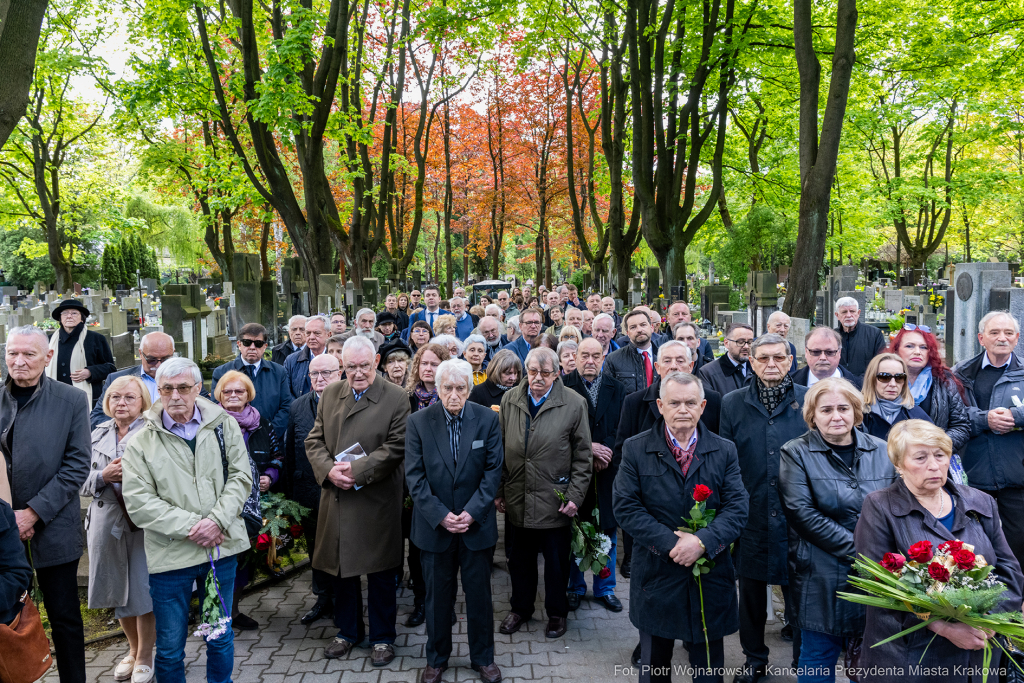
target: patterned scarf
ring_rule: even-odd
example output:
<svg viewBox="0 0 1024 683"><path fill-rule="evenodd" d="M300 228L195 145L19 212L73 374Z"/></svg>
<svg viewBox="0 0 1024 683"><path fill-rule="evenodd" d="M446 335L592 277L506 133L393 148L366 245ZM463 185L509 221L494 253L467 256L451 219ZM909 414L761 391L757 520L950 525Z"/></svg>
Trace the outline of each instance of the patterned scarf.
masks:
<svg viewBox="0 0 1024 683"><path fill-rule="evenodd" d="M755 383L759 399L770 415L781 404L789 390L794 385L791 377L787 374L779 385L773 387L769 387L764 384L759 377L755 376Z"/></svg>
<svg viewBox="0 0 1024 683"><path fill-rule="evenodd" d="M413 393L417 401L418 410L422 410L439 401L439 397L436 388L432 391L427 390L422 383L419 383L413 391Z"/></svg>
<svg viewBox="0 0 1024 683"><path fill-rule="evenodd" d="M599 391L600 391L603 374L599 374L593 382L588 382L581 374L581 378L587 391L592 406L596 408Z"/></svg>

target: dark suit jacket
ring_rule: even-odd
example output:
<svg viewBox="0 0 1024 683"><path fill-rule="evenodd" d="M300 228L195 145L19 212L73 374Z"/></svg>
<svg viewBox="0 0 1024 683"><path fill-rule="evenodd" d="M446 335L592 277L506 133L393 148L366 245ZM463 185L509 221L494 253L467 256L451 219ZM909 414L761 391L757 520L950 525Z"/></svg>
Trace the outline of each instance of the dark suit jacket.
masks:
<svg viewBox="0 0 1024 683"><path fill-rule="evenodd" d="M496 545L498 537L494 502L502 476L503 448L498 416L494 411L467 401L464 408L458 458L452 456L444 405L437 403L409 416L406 425L405 471L409 493L413 500L413 514L410 541L423 551L444 553L456 537L440 524L449 512L456 514L467 511L474 520L463 536L466 547L472 550L483 550Z"/></svg>
<svg viewBox="0 0 1024 683"><path fill-rule="evenodd" d="M295 347L291 342L290 339L286 339L283 343L272 348L271 360L279 365L283 366L285 361L288 356L297 351L299 347Z"/></svg>
<svg viewBox="0 0 1024 683"><path fill-rule="evenodd" d="M629 394L624 398L613 450L613 463L617 468L621 457L623 445L626 440L651 428L661 416L656 403L660 389L660 377L648 388ZM704 387L707 404L699 421L711 432L717 434L719 430L722 396L706 385Z"/></svg>
<svg viewBox="0 0 1024 683"><path fill-rule="evenodd" d="M659 420L651 429L628 440L624 445L621 465L612 490L615 515L621 527L634 538L630 595L630 622L639 629L660 637L695 642L705 638L701 605L703 601L707 638L714 641L739 629L738 602L730 545L738 539L747 521L750 500L742 482L736 450L733 444L698 425L698 437L692 461L685 478L666 441L664 420ZM689 516L694 504L693 493L697 485L706 485L712 492L706 503L706 509L717 511L713 521L695 534L706 548L705 557L716 564L703 576L699 587L691 569L676 563L668 556L678 540L675 532Z"/></svg>
<svg viewBox="0 0 1024 683"><path fill-rule="evenodd" d="M273 362L263 359L254 383L256 391L255 397L251 402L261 415L273 424L276 436L283 442L289 421L289 409L293 398L290 389L288 375L283 367ZM239 357L218 367L213 372L210 392L213 394L217 383L229 369L243 372L243 361Z"/></svg>
<svg viewBox="0 0 1024 683"><path fill-rule="evenodd" d="M740 371L740 367L735 365L728 358L726 353L713 362L704 364L697 373L704 383L706 389L709 386L722 395L723 397L732 391L745 387L750 383L754 375L753 371L748 362L745 362L746 368L746 376Z"/></svg>
<svg viewBox="0 0 1024 683"><path fill-rule="evenodd" d="M581 510L581 521L591 521L591 511L596 504L599 511L599 528L603 530L614 530L616 525L612 505L612 486L619 465L614 456L614 448L623 401L627 394L624 385L606 373L602 378L596 409L591 403L583 379L577 370L562 378L565 387L574 390L583 397L587 404L592 443L600 443L613 450L613 461L606 469L599 472L595 471L597 494L596 501L593 484L589 489Z"/></svg>
<svg viewBox="0 0 1024 683"><path fill-rule="evenodd" d="M808 386L809 370L809 365L790 373L794 383L795 384L806 387ZM842 365L839 365L838 368L843 378L851 382L859 390L862 386L862 378L855 375Z"/></svg>

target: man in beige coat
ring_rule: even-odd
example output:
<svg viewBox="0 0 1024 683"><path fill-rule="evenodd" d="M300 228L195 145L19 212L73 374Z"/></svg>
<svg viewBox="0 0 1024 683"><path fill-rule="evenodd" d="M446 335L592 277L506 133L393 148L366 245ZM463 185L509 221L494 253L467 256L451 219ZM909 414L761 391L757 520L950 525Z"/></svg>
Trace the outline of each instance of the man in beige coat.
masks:
<svg viewBox="0 0 1024 683"><path fill-rule="evenodd" d="M403 562L402 513L406 420L410 412L408 397L401 388L377 376L378 356L370 339L356 335L346 341L343 350L343 367L347 380L327 386L318 406L316 421L305 442L307 458L322 489L313 567L337 577L335 585L335 623L340 632L324 653L328 659L344 657L365 636L360 576L368 575L369 640L373 648L372 665L383 666L395 659L397 570ZM350 462L335 462L335 457L358 443L366 456Z"/></svg>
<svg viewBox="0 0 1024 683"><path fill-rule="evenodd" d="M508 563L512 587L511 610L499 627L502 634L513 634L532 617L538 584L537 554L543 554L545 571L545 606L549 620L544 634L551 639L565 635L569 606L566 594L570 570L571 519L583 503L592 477L592 454L587 401L580 394L565 387L558 378L559 363L554 351L542 346L530 351L526 358L527 381L508 391L502 399L499 414L504 446L504 461L502 481L495 503L499 511L507 515L513 531L513 544ZM562 503L556 491L564 495L566 502Z"/></svg>

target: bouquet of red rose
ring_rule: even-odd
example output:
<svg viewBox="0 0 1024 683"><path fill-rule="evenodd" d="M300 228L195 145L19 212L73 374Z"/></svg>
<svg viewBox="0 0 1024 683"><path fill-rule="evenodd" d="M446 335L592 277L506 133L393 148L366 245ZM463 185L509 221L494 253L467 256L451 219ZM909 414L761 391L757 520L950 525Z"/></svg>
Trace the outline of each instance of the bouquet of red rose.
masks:
<svg viewBox="0 0 1024 683"><path fill-rule="evenodd" d="M1024 649L1024 619L1020 612L990 613L1003 599L1006 586L991 575L993 567L982 555L974 553L974 546L955 540L942 543L935 551L930 541L921 541L912 545L905 554L886 552L880 564L862 555L853 564L859 576L851 576L848 581L865 594L838 593L839 597L852 602L880 608L914 613L921 622L871 646L877 647L941 620L964 623L977 629L991 631L1003 636L1015 647ZM992 643L1005 650L1000 640L990 639L985 647L983 680L987 680L992 656Z"/></svg>
<svg viewBox="0 0 1024 683"><path fill-rule="evenodd" d="M695 534L699 530L707 527L713 520L716 513L715 509L707 510L706 501L712 494L712 490L703 484L696 485L692 494L695 503L690 512L690 518L683 518L685 525L678 527L678 531ZM700 598L702 623L707 648L708 645L701 576L710 572L715 566L715 562L706 556L702 556L692 565L692 571L697 580ZM708 648L708 666L710 670L710 652Z"/></svg>

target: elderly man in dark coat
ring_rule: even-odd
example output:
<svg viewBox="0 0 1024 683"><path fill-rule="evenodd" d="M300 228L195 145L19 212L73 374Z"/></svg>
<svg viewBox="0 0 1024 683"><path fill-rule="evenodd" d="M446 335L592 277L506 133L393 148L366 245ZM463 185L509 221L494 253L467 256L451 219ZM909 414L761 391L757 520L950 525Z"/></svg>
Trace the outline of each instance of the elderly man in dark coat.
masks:
<svg viewBox="0 0 1024 683"><path fill-rule="evenodd" d="M285 437L285 460L291 499L310 509L310 514L303 522L307 551L310 557L315 554L317 525L322 489L315 476L306 454L305 440L314 425L319 404L325 390L330 385L340 381L340 365L337 357L331 354L322 354L310 361L309 370L312 391L294 400L290 405L287 431ZM317 597L316 604L300 619L301 623L307 625L333 614L333 577L319 569L312 568L312 591Z"/></svg>
<svg viewBox="0 0 1024 683"><path fill-rule="evenodd" d="M781 446L807 430L802 414L803 398L807 388L795 384L788 372L792 361L789 345L784 338L776 334L764 334L751 345L750 363L756 377L747 388L731 393L723 399L721 436L735 443L744 485L750 497L751 508L759 512L750 516L734 553L739 580L740 602L740 643L746 658L743 672L736 676L734 683L755 683L766 676L769 653L764 637L767 611L767 591L770 585L781 585L786 599L787 617L792 608L788 593L788 533L778 489ZM799 651L799 636L794 638L794 661Z"/></svg>
<svg viewBox="0 0 1024 683"><path fill-rule="evenodd" d="M368 589L369 639L372 646L371 664L384 667L394 659L397 571L403 560L402 518L405 423L410 411L407 395L402 389L377 375L378 360L372 341L358 335L346 341L343 350L343 368L347 380L328 386L320 400L314 425L305 442L306 454L318 483L323 487L317 525L316 550L312 559L313 566L335 576L335 623L340 631L324 652L327 659L344 657L365 637L360 576L367 575ZM353 460L337 462L335 457L358 444L366 455Z"/></svg>
<svg viewBox="0 0 1024 683"><path fill-rule="evenodd" d="M435 372L439 402L409 416L406 434L406 480L414 504L410 539L420 551L426 593L425 598L427 633L426 653L427 665L420 678L421 683L440 683L452 652L452 610L460 571L466 602L470 664L486 683L498 683L502 675L494 660L493 611L490 580L491 561L498 536L494 500L501 478L503 453L498 416L487 408L467 401L473 382L473 369L465 360L454 359L443 361Z"/></svg>
<svg viewBox="0 0 1024 683"><path fill-rule="evenodd" d="M576 392L567 389L558 378L558 357L548 347L537 347L529 352L525 363L527 380L507 392L501 402L499 414L505 449L502 483L495 501L498 510L509 515L514 536L514 545L509 560L512 587L511 610L499 627L501 634L515 633L534 614L538 576L537 554L544 554L545 606L549 618L544 634L551 639L565 635L569 608L565 591L568 583L571 558L571 520L585 500L592 474L591 442L586 403Z"/></svg>
<svg viewBox="0 0 1024 683"><path fill-rule="evenodd" d="M618 467L613 448L623 401L626 395L625 386L603 371L605 358L603 345L594 338L587 338L580 343L576 355L576 370L563 378L565 387L575 391L587 401L588 417L592 443L595 484L590 486L580 512L582 521L590 521L596 515L595 526L609 536L612 544L607 567L610 573L606 576L595 576L593 580L594 597L612 612L621 612L622 604L615 594L616 524L612 507L612 486ZM567 595L570 610L577 609L586 590L586 581L583 573L574 562L570 571L570 581Z"/></svg>
<svg viewBox="0 0 1024 683"><path fill-rule="evenodd" d="M702 384L696 377L683 373L673 373L662 379L659 404L663 417L652 429L625 442L620 468L613 487L613 504L617 522L637 540L630 591L630 620L641 632L640 682L669 681L674 640L683 640L694 670L693 680L699 683L721 681L724 664L723 638L739 629L734 570L729 547L740 535L748 517L748 495L743 485L734 444L710 432L698 423L704 404ZM715 510L715 517L706 527L689 534L678 530L703 494L708 511ZM704 559L698 579L693 573L694 564Z"/></svg>
<svg viewBox="0 0 1024 683"><path fill-rule="evenodd" d="M0 392L0 448L11 487L13 508L21 540L31 542L32 557L50 624L61 683L84 683L86 679L84 648L84 630L78 595L77 570L83 551L83 537L78 493L88 474L91 460L91 438L87 402L82 400L82 391L43 375L46 363L55 361L55 353L49 349L45 332L34 326L15 327L8 333L5 351L8 378Z"/></svg>
<svg viewBox="0 0 1024 683"><path fill-rule="evenodd" d="M740 323L734 323L727 328L724 339L725 353L714 361L703 365L697 373L705 385L715 390L724 397L730 392L745 387L752 381L753 373L748 362L750 346L754 338L754 333L750 326Z"/></svg>

